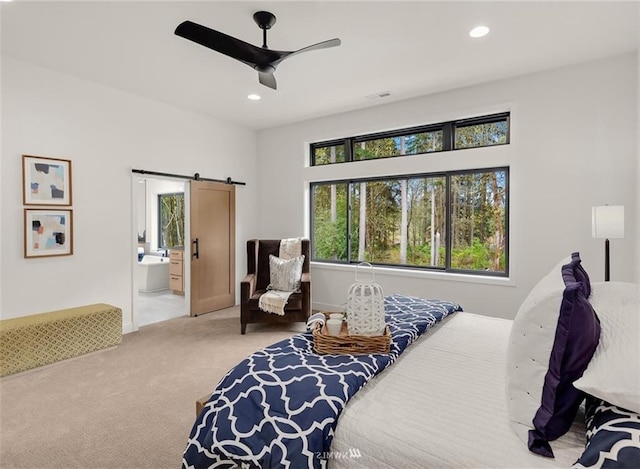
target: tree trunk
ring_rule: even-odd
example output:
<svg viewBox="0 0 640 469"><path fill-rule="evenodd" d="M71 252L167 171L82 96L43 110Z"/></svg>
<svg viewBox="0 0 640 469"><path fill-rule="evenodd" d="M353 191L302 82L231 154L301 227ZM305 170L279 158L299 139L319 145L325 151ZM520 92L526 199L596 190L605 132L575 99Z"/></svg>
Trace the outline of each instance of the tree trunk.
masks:
<svg viewBox="0 0 640 469"><path fill-rule="evenodd" d="M501 233L502 224L500 223L501 219L501 215L502 191L499 187L497 179L497 172L492 172L491 180L493 195L493 208L496 245L494 261L495 270L500 270L500 258L504 248L504 242Z"/></svg>

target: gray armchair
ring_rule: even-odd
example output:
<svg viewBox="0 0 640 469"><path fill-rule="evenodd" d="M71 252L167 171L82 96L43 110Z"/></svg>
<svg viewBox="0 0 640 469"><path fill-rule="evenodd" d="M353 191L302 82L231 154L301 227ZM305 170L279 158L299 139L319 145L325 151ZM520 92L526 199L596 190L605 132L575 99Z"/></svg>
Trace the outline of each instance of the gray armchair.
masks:
<svg viewBox="0 0 640 469"><path fill-rule="evenodd" d="M302 253L305 257L303 262L300 292L291 295L284 309L285 313L283 316L266 312L259 309L258 304L260 296L265 293L270 282L269 255L279 256L280 240L262 240L255 239L247 241L247 274L241 282L241 334L245 334L247 324L258 323L277 323L306 322L311 313L311 282L309 270L310 262L310 243L308 239L302 239Z"/></svg>

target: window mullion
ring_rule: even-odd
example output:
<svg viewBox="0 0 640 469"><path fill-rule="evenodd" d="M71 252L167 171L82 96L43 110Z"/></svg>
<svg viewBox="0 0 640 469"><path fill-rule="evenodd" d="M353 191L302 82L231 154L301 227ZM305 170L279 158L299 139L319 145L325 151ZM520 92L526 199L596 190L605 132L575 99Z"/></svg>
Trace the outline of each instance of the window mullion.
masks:
<svg viewBox="0 0 640 469"><path fill-rule="evenodd" d="M452 217L451 210L452 212L451 181L451 175L447 173L445 181L445 224L446 228L445 241L445 270L449 270L451 267L451 255Z"/></svg>
<svg viewBox="0 0 640 469"><path fill-rule="evenodd" d="M346 138L345 141L344 145L345 151L345 162L349 162L353 161L353 139L351 138Z"/></svg>
<svg viewBox="0 0 640 469"><path fill-rule="evenodd" d="M347 247L346 260L348 264L351 260L351 253L352 245L351 241L352 237L351 235L352 221L352 182L347 182L347 217L346 224L347 222L346 237ZM349 142L349 147L351 146L351 142Z"/></svg>
<svg viewBox="0 0 640 469"><path fill-rule="evenodd" d="M452 122L448 122L443 125L443 151L449 151L453 149L454 137L454 127Z"/></svg>

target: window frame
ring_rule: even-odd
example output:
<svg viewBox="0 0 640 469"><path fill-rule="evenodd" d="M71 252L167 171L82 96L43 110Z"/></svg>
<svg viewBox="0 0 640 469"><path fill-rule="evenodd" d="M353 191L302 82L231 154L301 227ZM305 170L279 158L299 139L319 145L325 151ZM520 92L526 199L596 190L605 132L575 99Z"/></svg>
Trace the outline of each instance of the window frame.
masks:
<svg viewBox="0 0 640 469"><path fill-rule="evenodd" d="M181 196L183 200L183 211L186 210L185 199L184 192L173 192L169 193L161 193L157 194L157 204L158 210L157 219L158 241L158 249L170 249L175 248L184 247L184 245L180 246L164 246L163 240L162 223L163 223L162 216L162 204L161 200L163 197L174 196ZM184 225L183 227L183 233L184 231Z"/></svg>
<svg viewBox="0 0 640 469"><path fill-rule="evenodd" d="M381 159L423 155L448 151L454 151L485 147L506 145L510 144L511 125L510 118L510 111L431 124L417 126L387 131L365 134L311 143L309 147L310 167L323 166ZM442 149L423 153L414 153L406 155L391 155L365 160L358 160L354 159L355 152L354 145L361 142L432 132L442 130ZM506 121L507 128L506 143L473 146L461 148L455 148L456 128L499 122ZM345 161L318 165L316 161L316 149L325 148L344 144Z"/></svg>
<svg viewBox="0 0 640 469"><path fill-rule="evenodd" d="M460 274L484 277L510 278L510 234L509 230L510 208L510 166L504 166L474 168L455 170L382 176L314 181L309 183L309 198L311 257L310 261L324 264L357 265L360 261L349 260L351 256L352 242L352 219L351 215L352 197L351 185L366 182L441 177L445 177L445 224L446 228L445 241L445 267L435 266L422 266L384 263L367 261L375 266L388 267L404 270L414 270L452 274ZM504 272L461 269L451 267L452 206L451 201L451 176L494 172L505 171L505 211L504 216L505 268ZM314 188L318 186L326 186L334 184L347 184L347 218L346 222L347 230L346 236L347 260L327 259L315 259L315 218L314 214L315 196Z"/></svg>
<svg viewBox="0 0 640 469"><path fill-rule="evenodd" d="M462 119L452 122L453 127L452 131L451 149L456 151L505 145L510 144L511 125L510 124L510 115L509 111L504 113L501 113L477 117L472 118ZM489 124L504 121L506 121L507 128L506 137L506 142L501 144L485 145L481 145L459 148L455 148L456 132L458 128L485 124Z"/></svg>
<svg viewBox="0 0 640 469"><path fill-rule="evenodd" d="M310 162L311 166L328 166L332 164L339 164L348 162L352 161L351 150L351 145L347 145L347 141L350 139L336 139L338 140L333 140L318 142L310 144L310 156L311 160ZM320 164L316 164L316 149L327 148L334 146L339 146L344 145L345 158L345 162L340 162Z"/></svg>

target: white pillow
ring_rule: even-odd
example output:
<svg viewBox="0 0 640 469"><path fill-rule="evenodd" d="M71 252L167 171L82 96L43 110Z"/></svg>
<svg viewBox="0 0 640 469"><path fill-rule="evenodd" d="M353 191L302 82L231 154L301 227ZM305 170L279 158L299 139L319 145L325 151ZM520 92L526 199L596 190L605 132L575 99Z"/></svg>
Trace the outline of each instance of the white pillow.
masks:
<svg viewBox="0 0 640 469"><path fill-rule="evenodd" d="M285 260L270 254L269 256L270 274L270 283L267 289L272 290L276 290L290 292L298 292L300 289L302 270L304 259L304 255Z"/></svg>
<svg viewBox="0 0 640 469"><path fill-rule="evenodd" d="M562 266L571 262L571 258L566 258L555 266L531 291L520 306L513 323L507 348L506 393L508 414L511 426L524 443L528 444L528 431L534 428L532 421L541 403L544 380L547 373L565 286L561 272Z"/></svg>
<svg viewBox="0 0 640 469"><path fill-rule="evenodd" d="M582 377L574 382L574 386L589 394L622 408L635 412L640 413L640 297L638 284L619 282L592 282L592 294L589 300L601 321L601 330L600 341L594 355Z"/></svg>

